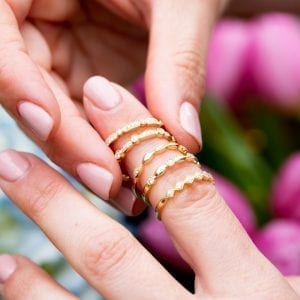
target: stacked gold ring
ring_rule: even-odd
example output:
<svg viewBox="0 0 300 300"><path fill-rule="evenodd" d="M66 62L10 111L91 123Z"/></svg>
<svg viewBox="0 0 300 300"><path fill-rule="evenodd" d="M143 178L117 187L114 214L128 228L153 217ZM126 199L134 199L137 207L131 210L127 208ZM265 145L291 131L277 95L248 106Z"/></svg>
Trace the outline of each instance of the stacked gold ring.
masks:
<svg viewBox="0 0 300 300"><path fill-rule="evenodd" d="M207 173L209 172L202 171L191 176L187 176L183 181L179 182L172 188L168 189L168 190L165 197L159 201L155 208L155 214L157 218L157 219L161 220L161 218L162 212L168 202L177 194L182 192L186 187L191 186L196 182L206 182L215 184L214 183L214 179L211 174Z"/></svg>
<svg viewBox="0 0 300 300"><path fill-rule="evenodd" d="M109 147L124 135L143 127L153 127L132 135L131 135L129 140L122 145L119 149L115 151L115 157L120 164L126 156L134 147L147 140L153 138L160 138L168 141L168 143L158 146L152 151L145 154L139 166L134 169L132 179L127 175L123 175L123 181L131 181L133 193L140 199L144 201L147 205L151 206L148 198L149 194L159 178L166 174L169 169L180 163L187 162L200 165L196 157L192 154L183 146L178 144L172 135L162 128L163 122L151 117L141 120L132 122L117 130L106 139L105 142ZM213 177L208 173L201 170L192 176L188 176L182 181L177 183L173 188L169 188L164 198L159 201L155 208L155 214L160 221L162 212L169 201L185 189L197 182L205 182L214 183ZM146 165L150 163L153 159L162 154L168 150L172 150L176 151L182 155L180 155L168 160L166 163L160 166L155 170L154 174L147 179L145 184L142 189L142 192L139 191L137 185L138 185L140 176L143 172Z"/></svg>
<svg viewBox="0 0 300 300"><path fill-rule="evenodd" d="M138 181L139 183L139 178L143 171L146 165L150 163L155 157L163 153L168 150L175 150L185 155L188 153L188 150L183 146L175 142L171 142L164 145L159 146L152 151L145 154L143 158L142 163L136 168L135 169L133 173L133 184L132 188L134 195L138 198L143 200L146 204L150 206L150 202L149 201L143 194L138 191L137 187Z"/></svg>
<svg viewBox="0 0 300 300"><path fill-rule="evenodd" d="M146 183L143 188L143 193L146 198L147 199L150 192L153 187L156 183L159 177L163 176L169 169L180 163L187 162L191 162L195 164L199 164L197 158L193 155L189 153L185 154L187 155L182 155L178 156L173 159L169 159L166 163L158 167L152 176L151 176L147 179Z"/></svg>
<svg viewBox="0 0 300 300"><path fill-rule="evenodd" d="M119 149L115 152L115 157L119 163L124 157L125 157L127 153L137 145L144 141L148 139L157 137L166 139L169 141L175 141L174 137L168 133L168 132L161 128L157 128L155 129L149 129L142 132L138 134L132 135L129 141L128 141Z"/></svg>
<svg viewBox="0 0 300 300"><path fill-rule="evenodd" d="M105 143L109 146L122 136L136 129L143 127L152 127L156 126L158 127L162 127L163 125L162 121L156 119L151 117L141 120L134 121L130 123L129 123L121 128L120 128L106 138Z"/></svg>

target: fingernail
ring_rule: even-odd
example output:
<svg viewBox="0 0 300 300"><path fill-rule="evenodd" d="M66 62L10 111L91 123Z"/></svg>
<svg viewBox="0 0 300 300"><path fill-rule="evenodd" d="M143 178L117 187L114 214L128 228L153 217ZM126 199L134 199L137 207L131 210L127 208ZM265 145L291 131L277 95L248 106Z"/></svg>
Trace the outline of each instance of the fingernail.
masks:
<svg viewBox="0 0 300 300"><path fill-rule="evenodd" d="M136 200L137 202L136 198L132 192L129 188L121 187L119 193L114 199L110 200L111 203L122 212L128 216L132 216L133 214L133 210Z"/></svg>
<svg viewBox="0 0 300 300"><path fill-rule="evenodd" d="M0 256L0 284L4 284L15 271L17 267L17 265L16 261L12 256L5 254L1 255Z"/></svg>
<svg viewBox="0 0 300 300"><path fill-rule="evenodd" d="M77 173L83 183L99 196L104 200L108 200L113 180L113 176L109 171L92 163L82 163L77 166Z"/></svg>
<svg viewBox="0 0 300 300"><path fill-rule="evenodd" d="M18 111L20 115L25 122L31 129L42 141L46 141L53 127L54 123L54 122L50 115L43 109L39 106L35 104L28 102L21 102L18 106Z"/></svg>
<svg viewBox="0 0 300 300"><path fill-rule="evenodd" d="M98 76L94 76L87 81L84 87L84 94L86 98L90 100L93 104L102 110L109 110L117 106L121 101L121 96L119 93L112 85L108 80L102 77Z"/></svg>
<svg viewBox="0 0 300 300"><path fill-rule="evenodd" d="M4 180L11 182L13 182L17 180L24 175L24 174L30 166L30 165L29 161L22 156L22 155L17 152L13 150L7 150L5 151L0 153L0 177Z"/></svg>
<svg viewBox="0 0 300 300"><path fill-rule="evenodd" d="M185 102L181 105L179 114L180 120L181 125L185 131L194 137L201 146L202 144L202 137L200 124L198 112L196 110L193 105L188 102Z"/></svg>

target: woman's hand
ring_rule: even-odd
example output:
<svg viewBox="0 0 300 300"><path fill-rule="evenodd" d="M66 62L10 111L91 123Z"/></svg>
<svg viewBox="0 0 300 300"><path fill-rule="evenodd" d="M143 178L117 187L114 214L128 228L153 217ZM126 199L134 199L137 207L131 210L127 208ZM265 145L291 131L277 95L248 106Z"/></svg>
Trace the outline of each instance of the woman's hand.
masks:
<svg viewBox="0 0 300 300"><path fill-rule="evenodd" d="M200 297L207 299L300 299L288 282L276 269L256 248L239 223L211 183L203 182L191 185L167 204L162 214L162 220L183 258L188 262L195 272L195 294L193 295L183 288L137 241L125 228L100 212L77 192L64 178L44 163L32 155L13 151L7 151L0 154L0 186L5 192L33 221L37 223L50 239L69 261L76 271L107 299L196 299ZM104 139L117 129L135 120L140 120L150 116L149 112L133 97L119 86L110 84L102 78L96 77L89 80L85 87L85 106L87 114L95 127ZM23 257L2 255L0 259L0 289L6 300L31 299L75 299L72 295L61 287L39 268ZM168 188L189 175L199 171L199 166L188 162L175 166L159 179L149 195L151 204L154 208ZM133 170L139 165L144 154L165 143L163 138L154 138L138 144L126 156L123 166L132 177ZM140 182L142 186L157 167L178 155L169 149L145 166ZM115 149L119 148L128 138L128 134L115 143Z"/></svg>
<svg viewBox="0 0 300 300"><path fill-rule="evenodd" d="M103 199L116 198L116 202L122 203L131 193L124 189L118 194L121 184L121 173L110 151L99 138L96 132L86 120L82 108L82 85L91 75L100 74L124 85L129 83L146 69L146 83L148 106L153 114L164 121L168 130L192 151L197 151L201 145L201 135L198 118L198 112L200 97L204 91L204 74L207 45L211 29L215 20L226 4L223 0L158 1L142 0L87 1L71 0L27 0L22 1L8 0L0 2L0 102L18 122L25 132L36 141L53 161L80 180ZM106 181L107 190L98 190L97 185L98 181ZM135 200L131 195L132 207ZM131 211L126 214L138 213Z"/></svg>

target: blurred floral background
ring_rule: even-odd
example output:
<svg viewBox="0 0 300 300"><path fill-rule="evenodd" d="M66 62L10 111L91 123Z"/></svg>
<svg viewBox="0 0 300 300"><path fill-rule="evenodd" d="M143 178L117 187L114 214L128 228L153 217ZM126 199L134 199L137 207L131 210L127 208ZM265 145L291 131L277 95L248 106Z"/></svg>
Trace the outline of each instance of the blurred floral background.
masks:
<svg viewBox="0 0 300 300"><path fill-rule="evenodd" d="M300 74L300 19L291 15L275 13L260 16L250 20L224 19L217 24L212 37L208 56L207 96L203 103L200 116L204 141L204 147L199 156L200 161L216 176L217 187L256 245L284 275L300 275ZM34 224L27 219L0 191L0 252L22 253L41 265L65 286L83 299L100 299L68 265L57 250L52 246ZM158 222L150 211L137 218L126 218L97 199L72 179L69 178L83 194L108 214L124 223L140 240L166 267L178 280L191 289L193 285L193 273L184 261L180 258L167 235L162 223ZM45 159L41 151L24 136L4 111L0 109L0 150L11 148L35 153ZM145 101L142 77L131 88L141 101Z"/></svg>

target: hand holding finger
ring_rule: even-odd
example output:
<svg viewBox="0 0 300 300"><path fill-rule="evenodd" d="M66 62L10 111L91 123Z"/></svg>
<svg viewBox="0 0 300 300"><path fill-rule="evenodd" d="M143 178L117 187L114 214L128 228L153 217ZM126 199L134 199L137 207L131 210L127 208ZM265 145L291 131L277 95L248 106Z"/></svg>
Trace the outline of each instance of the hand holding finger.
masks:
<svg viewBox="0 0 300 300"><path fill-rule="evenodd" d="M162 213L162 219L180 252L201 279L201 282L210 292L224 294L232 293L231 281L236 283L235 292L240 295L249 293L256 285L268 289L269 285L277 281L279 286L285 285L280 274L263 256L255 247L239 223L211 183L201 180L196 184L190 184L188 189L184 187L182 192L176 194L167 204ZM88 116L95 127L104 139L120 128L136 120L142 120L151 116L143 106L131 95L121 87L109 84L104 78L94 77L85 84L85 107ZM164 198L167 190L186 180L188 176L200 172L198 164L184 160L183 164L175 164L176 157L181 154L176 151L165 151L148 164L141 175L139 187L142 191L155 172L160 173L163 167L165 176L160 176L153 186L149 195L152 206L156 207L160 200ZM153 151L158 147L166 145L169 141L157 135L157 137L138 142L127 152L122 161L124 168L133 179L135 170L142 162L145 154ZM136 131L124 135L112 145L114 150L120 149L132 138L132 134L140 132ZM109 102L112 97L107 97L106 91L114 89L117 102ZM242 273L253 279L251 286L246 283L240 275ZM275 280L271 283L267 278L271 273ZM258 272L263 276L256 280ZM167 162L172 167L164 167ZM263 267L265 276L261 274Z"/></svg>

